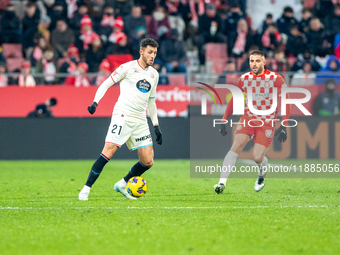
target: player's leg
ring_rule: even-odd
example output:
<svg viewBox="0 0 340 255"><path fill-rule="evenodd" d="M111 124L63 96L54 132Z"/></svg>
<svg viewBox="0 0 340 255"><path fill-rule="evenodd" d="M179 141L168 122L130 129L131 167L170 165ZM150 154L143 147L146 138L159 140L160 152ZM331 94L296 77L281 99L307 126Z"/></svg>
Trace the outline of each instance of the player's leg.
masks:
<svg viewBox="0 0 340 255"><path fill-rule="evenodd" d="M255 191L261 191L265 185L265 180L268 167L268 159L265 155L271 143L273 136L274 132L274 128L269 124L266 124L262 127L260 127L256 128L256 133L254 139L253 158L255 162L258 166L258 176L254 186Z"/></svg>
<svg viewBox="0 0 340 255"><path fill-rule="evenodd" d="M222 171L220 177L219 183L217 184L213 187L216 193L219 194L223 193L224 187L225 189L227 179L229 176L233 167L235 164L238 156L242 151L251 138L251 136L247 134L235 134L234 137L234 141L231 148L225 157L223 163L223 168L221 169L227 169L227 171Z"/></svg>
<svg viewBox="0 0 340 255"><path fill-rule="evenodd" d="M110 160L119 147L116 145L109 143L105 143L104 147L101 154L100 155L97 160L93 164L84 187L83 188L79 194L79 200L88 200L89 193L92 186L98 178L102 171L104 167Z"/></svg>
<svg viewBox="0 0 340 255"><path fill-rule="evenodd" d="M255 162L258 166L258 176L254 186L255 191L257 191L257 192L262 190L265 184L265 180L267 171L268 163L268 159L265 155L268 149L267 147L261 144L255 143L253 150L253 158Z"/></svg>
<svg viewBox="0 0 340 255"><path fill-rule="evenodd" d="M113 156L119 147L124 144L129 137L131 132L131 127L127 124L125 124L124 118L119 115L113 115L111 121L105 140L105 144L101 154L100 155L93 165L91 169L87 180L85 185L82 190L79 194L79 200L88 200L89 193L92 186L98 178L104 167L110 160Z"/></svg>
<svg viewBox="0 0 340 255"><path fill-rule="evenodd" d="M132 151L136 150L139 156L139 160L136 164L132 166L127 175L115 184L115 190L123 194L125 198L130 199L136 199L127 193L126 189L126 185L129 179L135 176L140 176L146 171L153 165L153 159L154 155L151 136L149 128L147 123L143 123L138 125L137 123L134 131L126 142L128 148Z"/></svg>

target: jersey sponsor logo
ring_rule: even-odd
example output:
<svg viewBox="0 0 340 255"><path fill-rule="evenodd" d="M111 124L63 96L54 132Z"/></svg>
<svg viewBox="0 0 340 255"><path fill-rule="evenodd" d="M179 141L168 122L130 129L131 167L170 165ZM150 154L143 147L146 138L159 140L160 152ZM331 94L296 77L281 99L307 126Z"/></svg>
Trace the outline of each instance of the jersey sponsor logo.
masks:
<svg viewBox="0 0 340 255"><path fill-rule="evenodd" d="M135 139L136 142L144 141L145 140L150 139L151 141L150 137L151 139L151 134L149 134L149 135L138 138Z"/></svg>
<svg viewBox="0 0 340 255"><path fill-rule="evenodd" d="M145 93L149 92L151 88L151 84L145 79L143 80L141 80L137 82L136 86L139 91L143 93Z"/></svg>

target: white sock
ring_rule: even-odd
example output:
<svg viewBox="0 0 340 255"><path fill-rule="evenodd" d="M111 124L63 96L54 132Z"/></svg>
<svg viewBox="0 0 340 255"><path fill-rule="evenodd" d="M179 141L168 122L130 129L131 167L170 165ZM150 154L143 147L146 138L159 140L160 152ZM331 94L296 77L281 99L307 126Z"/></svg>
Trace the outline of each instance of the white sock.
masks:
<svg viewBox="0 0 340 255"><path fill-rule="evenodd" d="M84 185L83 190L85 192L90 192L91 187Z"/></svg>
<svg viewBox="0 0 340 255"><path fill-rule="evenodd" d="M219 183L223 183L225 186L228 177L230 173L231 168L236 165L235 164L238 156L238 154L230 150L225 157L223 163L223 167L228 169L228 171L224 172L223 170L221 173Z"/></svg>
<svg viewBox="0 0 340 255"><path fill-rule="evenodd" d="M258 165L258 176L261 177L265 177L267 172L268 164L268 159L265 155L263 161L259 164ZM265 168L262 167L265 166Z"/></svg>

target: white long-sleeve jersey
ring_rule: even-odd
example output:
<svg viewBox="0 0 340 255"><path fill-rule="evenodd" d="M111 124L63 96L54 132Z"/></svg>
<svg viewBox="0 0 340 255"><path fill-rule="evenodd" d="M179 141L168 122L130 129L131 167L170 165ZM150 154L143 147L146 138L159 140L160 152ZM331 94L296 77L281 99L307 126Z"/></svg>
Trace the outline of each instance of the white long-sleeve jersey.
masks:
<svg viewBox="0 0 340 255"><path fill-rule="evenodd" d="M151 66L145 69L140 65L138 60L134 60L123 64L114 71L107 80L104 81L99 87L95 96L94 102L99 103L100 99L102 98L109 87L118 82L120 82L120 94L118 100L115 105L113 110L113 114L123 114L127 120L135 122L146 122L146 110L149 104L150 109L150 100L154 101L156 94L156 90L159 78L158 72ZM153 123L154 125L159 123Z"/></svg>

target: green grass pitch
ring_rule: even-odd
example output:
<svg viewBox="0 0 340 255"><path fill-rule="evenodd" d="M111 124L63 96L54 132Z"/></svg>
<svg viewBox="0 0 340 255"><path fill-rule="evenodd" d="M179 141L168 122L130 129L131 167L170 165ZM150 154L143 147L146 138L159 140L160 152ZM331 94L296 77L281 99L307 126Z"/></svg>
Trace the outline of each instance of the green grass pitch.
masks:
<svg viewBox="0 0 340 255"><path fill-rule="evenodd" d="M340 179L267 179L266 186L259 194L253 190L255 178L251 179L229 179L224 195L215 195L212 188L218 179L190 179L189 160L156 160L154 166L144 176L148 183L148 193L136 201L128 201L112 190L114 183L123 177L127 170L136 162L131 160L113 160L108 164L92 189L89 201L78 201L77 196L85 181L93 161L0 161L0 254L82 254L229 254L340 254Z"/></svg>

